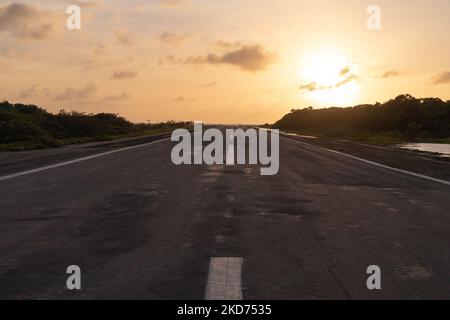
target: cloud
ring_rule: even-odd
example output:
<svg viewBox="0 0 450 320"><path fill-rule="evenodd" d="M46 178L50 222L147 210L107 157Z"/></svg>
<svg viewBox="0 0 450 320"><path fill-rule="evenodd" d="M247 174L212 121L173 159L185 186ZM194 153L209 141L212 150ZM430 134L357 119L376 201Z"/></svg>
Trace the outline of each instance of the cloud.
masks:
<svg viewBox="0 0 450 320"><path fill-rule="evenodd" d="M128 79L133 78L138 76L138 73L133 71L120 71L118 72L114 72L111 78L119 80L126 79Z"/></svg>
<svg viewBox="0 0 450 320"><path fill-rule="evenodd" d="M215 82L209 82L204 84L203 83L202 87L207 88L215 87L217 83Z"/></svg>
<svg viewBox="0 0 450 320"><path fill-rule="evenodd" d="M35 84L34 84L28 88L26 88L20 92L18 96L19 96L20 99L27 99L32 97L37 96L37 87L39 87Z"/></svg>
<svg viewBox="0 0 450 320"><path fill-rule="evenodd" d="M450 71L446 71L439 74L432 78L432 84L439 85L437 84L441 84L450 83Z"/></svg>
<svg viewBox="0 0 450 320"><path fill-rule="evenodd" d="M99 43L94 50L94 54L97 55L103 55L107 53L108 49L107 45L106 45L103 43Z"/></svg>
<svg viewBox="0 0 450 320"><path fill-rule="evenodd" d="M176 98L171 102L177 103L188 102L194 102L197 100L192 98L190 99L188 99L182 96L180 96Z"/></svg>
<svg viewBox="0 0 450 320"><path fill-rule="evenodd" d="M321 86L319 85L315 82L309 82L311 83L304 84L300 86L300 90L303 91L307 91L311 92L319 90L326 90L332 88L329 86Z"/></svg>
<svg viewBox="0 0 450 320"><path fill-rule="evenodd" d="M242 45L242 43L238 41L234 42L230 42L221 40L218 40L216 44L219 49L224 50L228 50L237 49L241 47Z"/></svg>
<svg viewBox="0 0 450 320"><path fill-rule="evenodd" d="M34 84L29 87L19 91L17 95L19 99L26 99L43 97L46 98L50 96L51 92L48 88L41 88L41 86L37 84Z"/></svg>
<svg viewBox="0 0 450 320"><path fill-rule="evenodd" d="M258 45L244 45L237 49L232 50L219 55L217 54L209 54L204 57L199 57L192 59L193 64L198 62L212 64L226 64L235 66L247 71L255 72L264 70L277 59L275 56L267 52L262 46Z"/></svg>
<svg viewBox="0 0 450 320"><path fill-rule="evenodd" d="M353 73L352 72L350 67L345 67L339 73L341 78L338 82L332 85L321 85L315 82L314 81L306 84L301 85L300 88L301 91L306 91L310 92L322 90L328 90L341 87L357 79L357 76Z"/></svg>
<svg viewBox="0 0 450 320"><path fill-rule="evenodd" d="M32 5L17 3L13 3L8 5L0 7L0 32L7 32L16 37L26 39L33 39L38 40L47 38L54 32L54 25L56 22L56 17L49 11L42 10Z"/></svg>
<svg viewBox="0 0 450 320"><path fill-rule="evenodd" d="M63 1L69 5L76 5L82 8L85 8L96 7L104 3L102 2L104 1L88 0L65 0Z"/></svg>
<svg viewBox="0 0 450 320"><path fill-rule="evenodd" d="M169 55L164 58L165 59L160 59L158 63L159 66L161 66L165 64L183 64L185 63L185 59L180 58L176 58L176 57L172 55Z"/></svg>
<svg viewBox="0 0 450 320"><path fill-rule="evenodd" d="M127 47L133 46L135 43L134 37L127 31L125 30L116 30L115 33L116 33L116 37L119 43Z"/></svg>
<svg viewBox="0 0 450 320"><path fill-rule="evenodd" d="M240 69L251 72L255 72L262 71L268 68L269 66L277 61L277 56L268 52L262 45L244 45L240 44L219 54L217 53L207 53L206 55L189 57L184 59L180 59L173 56L168 56L164 61L160 61L160 66L164 62L175 64L210 65L228 65L240 68Z"/></svg>
<svg viewBox="0 0 450 320"><path fill-rule="evenodd" d="M98 88L94 84L90 84L81 89L69 88L65 89L65 91L59 95L55 96L55 100L61 101L72 100L78 100L90 98L92 96L97 92Z"/></svg>
<svg viewBox="0 0 450 320"><path fill-rule="evenodd" d="M390 78L399 76L401 74L398 71L394 70L390 70L388 71L387 71L381 75L381 78Z"/></svg>
<svg viewBox="0 0 450 320"><path fill-rule="evenodd" d="M172 33L167 31L163 31L159 37L160 42L164 44L168 44L173 45L179 44L186 40L186 39L190 37L190 35L186 33L187 34L180 34Z"/></svg>
<svg viewBox="0 0 450 320"><path fill-rule="evenodd" d="M132 97L126 92L122 92L121 94L115 95L110 95L105 97L104 99L105 101L109 101L113 102L116 101L121 101L130 99Z"/></svg>
<svg viewBox="0 0 450 320"><path fill-rule="evenodd" d="M182 6L189 3L191 1L189 0L158 0L158 3L162 6Z"/></svg>
<svg viewBox="0 0 450 320"><path fill-rule="evenodd" d="M43 88L42 91L42 96L46 98L50 96L51 92L51 90L47 88Z"/></svg>
<svg viewBox="0 0 450 320"><path fill-rule="evenodd" d="M342 77L346 77L345 76L350 73L350 67L345 67L340 71L339 75Z"/></svg>

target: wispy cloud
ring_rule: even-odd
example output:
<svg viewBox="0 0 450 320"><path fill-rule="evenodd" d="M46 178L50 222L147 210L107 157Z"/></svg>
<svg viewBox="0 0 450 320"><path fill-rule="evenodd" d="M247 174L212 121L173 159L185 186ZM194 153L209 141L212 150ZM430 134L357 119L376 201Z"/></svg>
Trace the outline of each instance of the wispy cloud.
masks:
<svg viewBox="0 0 450 320"><path fill-rule="evenodd" d="M390 70L388 71L387 71L381 75L381 78L389 78L398 77L400 74L400 72L396 70Z"/></svg>
<svg viewBox="0 0 450 320"><path fill-rule="evenodd" d="M127 92L123 92L120 94L114 95L114 94L107 96L104 99L104 101L116 102L121 101L127 100L131 98L130 94Z"/></svg>
<svg viewBox="0 0 450 320"><path fill-rule="evenodd" d="M124 46L129 47L133 46L135 44L135 40L133 36L126 30L116 30L115 34L118 41L118 42Z"/></svg>
<svg viewBox="0 0 450 320"><path fill-rule="evenodd" d="M450 71L446 71L437 75L432 78L432 84L439 85L437 84L441 84L450 83Z"/></svg>
<svg viewBox="0 0 450 320"><path fill-rule="evenodd" d="M138 73L134 71L117 71L119 72L114 72L111 78L119 80L126 79L128 79L133 78L138 76Z"/></svg>
<svg viewBox="0 0 450 320"><path fill-rule="evenodd" d="M256 72L265 70L272 64L276 62L278 58L275 54L269 52L261 45L246 45L238 44L221 53L209 53L199 56L193 56L185 58L177 58L173 56L169 56L164 60L159 62L160 64L167 63L201 65L228 65L240 68L240 69L251 72Z"/></svg>
<svg viewBox="0 0 450 320"><path fill-rule="evenodd" d="M83 8L87 8L96 7L102 4L103 4L103 0L62 0L69 5L70 4L77 5Z"/></svg>
<svg viewBox="0 0 450 320"><path fill-rule="evenodd" d="M300 88L301 91L306 91L311 92L321 90L328 90L341 87L357 79L357 76L353 73L352 72L350 67L345 67L339 73L341 78L337 83L330 85L321 85L315 82L312 82L301 85Z"/></svg>
<svg viewBox="0 0 450 320"><path fill-rule="evenodd" d="M47 38L55 31L54 25L57 19L55 15L50 11L42 10L35 6L21 3L12 3L8 5L0 6L0 32L6 32L18 38L39 40Z"/></svg>
<svg viewBox="0 0 450 320"><path fill-rule="evenodd" d="M178 97L174 99L173 100L174 103L178 103L186 101L185 100L185 98L181 96Z"/></svg>
<svg viewBox="0 0 450 320"><path fill-rule="evenodd" d="M70 88L65 89L65 91L55 97L55 100L61 101L70 100L77 100L86 99L91 97L97 92L98 88L94 84L90 84L80 89Z"/></svg>
<svg viewBox="0 0 450 320"><path fill-rule="evenodd" d="M172 100L172 102L176 103L189 102L195 102L196 100L192 98L189 99L182 96L178 96L178 97Z"/></svg>
<svg viewBox="0 0 450 320"><path fill-rule="evenodd" d="M188 39L190 36L190 35L186 33L184 34L178 34L167 31L165 31L161 33L159 37L160 42L164 44L176 45L181 43Z"/></svg>
<svg viewBox="0 0 450 320"><path fill-rule="evenodd" d="M26 99L37 96L37 92L38 86L35 84L34 84L29 87L22 90L18 95L19 98L22 99Z"/></svg>
<svg viewBox="0 0 450 320"><path fill-rule="evenodd" d="M173 7L182 6L190 3L190 0L158 0L158 3L162 6L171 6Z"/></svg>
<svg viewBox="0 0 450 320"><path fill-rule="evenodd" d="M215 82L207 82L209 83L205 83L201 86L204 88L211 88L216 86L218 84Z"/></svg>

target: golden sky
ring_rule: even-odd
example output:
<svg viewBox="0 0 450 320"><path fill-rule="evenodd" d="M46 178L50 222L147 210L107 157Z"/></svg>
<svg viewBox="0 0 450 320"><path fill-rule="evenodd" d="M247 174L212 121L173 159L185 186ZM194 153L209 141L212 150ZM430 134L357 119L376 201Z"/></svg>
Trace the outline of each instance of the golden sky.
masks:
<svg viewBox="0 0 450 320"><path fill-rule="evenodd" d="M17 2L0 0L0 100L36 104L54 112L62 109L83 111L88 113L103 112L119 113L132 121L199 120L211 123L263 123L275 121L293 108L343 106L367 103L383 102L400 94L408 93L418 97L439 97L445 100L450 99L450 0L425 1L419 0L307 0L184 0L42 0ZM80 5L82 12L82 30L67 30L66 25L66 7L71 4ZM367 7L377 5L381 10L381 30L367 29Z"/></svg>

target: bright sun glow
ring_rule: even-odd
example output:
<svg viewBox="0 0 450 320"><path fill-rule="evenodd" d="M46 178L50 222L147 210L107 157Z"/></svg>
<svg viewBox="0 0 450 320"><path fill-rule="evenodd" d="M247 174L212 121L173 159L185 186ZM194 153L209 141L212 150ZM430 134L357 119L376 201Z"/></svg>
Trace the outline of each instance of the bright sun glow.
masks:
<svg viewBox="0 0 450 320"><path fill-rule="evenodd" d="M302 83L302 92L306 97L314 102L325 106L340 106L353 103L359 91L357 83L355 82L357 69L356 65L349 59L341 55L334 53L316 53L306 58L300 72L300 76Z"/></svg>

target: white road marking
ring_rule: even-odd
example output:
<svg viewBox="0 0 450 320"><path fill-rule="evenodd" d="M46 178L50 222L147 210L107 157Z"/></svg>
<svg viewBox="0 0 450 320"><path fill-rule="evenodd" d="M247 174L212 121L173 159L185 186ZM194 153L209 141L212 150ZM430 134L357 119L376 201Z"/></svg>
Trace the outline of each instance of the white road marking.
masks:
<svg viewBox="0 0 450 320"><path fill-rule="evenodd" d="M431 181L442 184L450 186L450 181L448 181L416 173L409 171L396 168L385 165L375 162L354 156L341 152L321 147L305 142L293 139L298 143L316 147L323 150L336 154L350 158L364 163L379 167L400 173Z"/></svg>
<svg viewBox="0 0 450 320"><path fill-rule="evenodd" d="M227 257L223 258L212 258L210 263L208 280L206 289L205 300L242 300L241 275L242 272L243 258L234 258Z"/></svg>
<svg viewBox="0 0 450 320"><path fill-rule="evenodd" d="M447 185L449 185L450 187L450 181L443 180L420 174L409 171L396 168L385 165L375 162L371 161L344 153L337 151L329 149L324 149L324 150L350 158L356 160L379 167L393 171L401 173L420 178Z"/></svg>
<svg viewBox="0 0 450 320"><path fill-rule="evenodd" d="M295 136L303 138L312 139L318 139L318 138L314 136L302 135L290 133L284 133L285 135L290 136Z"/></svg>
<svg viewBox="0 0 450 320"><path fill-rule="evenodd" d="M0 181L4 181L18 177L27 175L52 169L69 165L89 160L109 155L117 153L134 149L140 148L158 143L165 141L170 140L170 138L163 139L147 143L128 147L123 148L102 153L97 154L90 156L80 158L68 161L42 167L34 169L16 173L0 177Z"/></svg>

